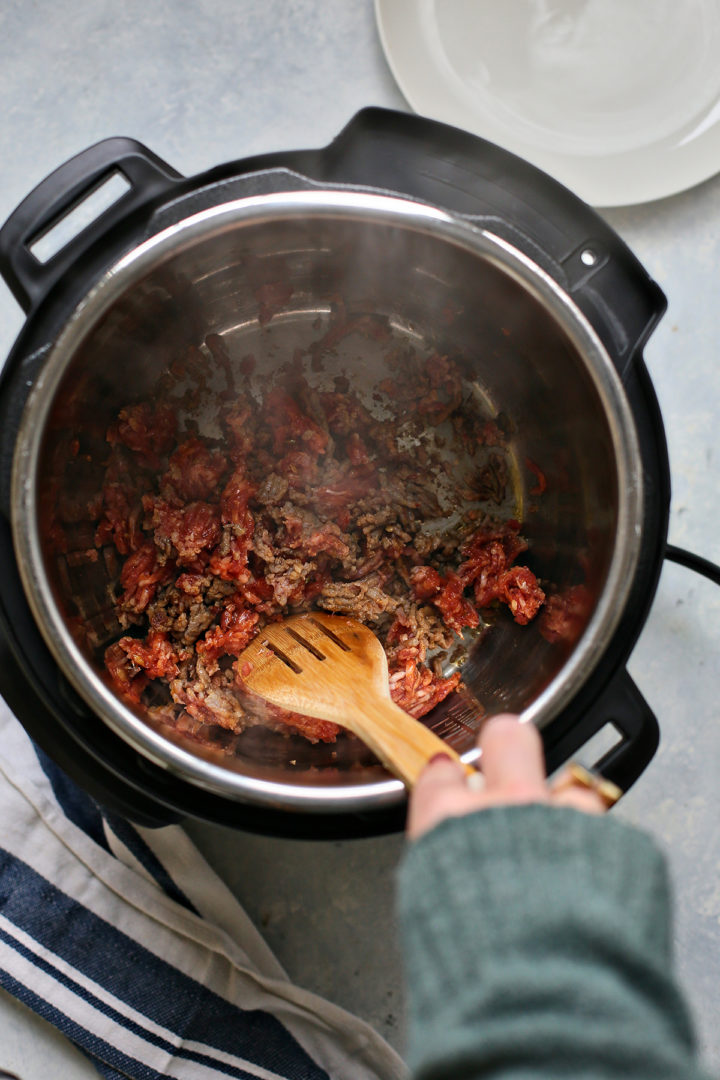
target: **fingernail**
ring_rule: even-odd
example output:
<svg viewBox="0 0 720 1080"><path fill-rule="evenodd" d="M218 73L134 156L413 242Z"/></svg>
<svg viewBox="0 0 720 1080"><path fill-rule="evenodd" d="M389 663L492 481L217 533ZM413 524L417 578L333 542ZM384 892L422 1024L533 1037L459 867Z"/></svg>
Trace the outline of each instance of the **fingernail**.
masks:
<svg viewBox="0 0 720 1080"><path fill-rule="evenodd" d="M443 752L439 752L432 756L428 761L427 765L432 765L440 761L445 761L449 762L452 760L449 754Z"/></svg>
<svg viewBox="0 0 720 1080"><path fill-rule="evenodd" d="M486 784L484 775L478 771L469 773L466 779L466 785L468 789L475 791L484 791Z"/></svg>

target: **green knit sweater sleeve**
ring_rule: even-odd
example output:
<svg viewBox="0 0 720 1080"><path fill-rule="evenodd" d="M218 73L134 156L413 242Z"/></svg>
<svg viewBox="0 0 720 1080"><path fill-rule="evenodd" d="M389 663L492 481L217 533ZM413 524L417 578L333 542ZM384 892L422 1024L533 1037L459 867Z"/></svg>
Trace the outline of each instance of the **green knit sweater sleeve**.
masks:
<svg viewBox="0 0 720 1080"><path fill-rule="evenodd" d="M700 1080L690 1019L672 972L668 883L664 859L648 836L609 817L594 817L568 809L531 805L496 808L445 821L408 847L400 872L399 909L405 956L409 1023L409 1064L416 1080L546 1080Z"/></svg>

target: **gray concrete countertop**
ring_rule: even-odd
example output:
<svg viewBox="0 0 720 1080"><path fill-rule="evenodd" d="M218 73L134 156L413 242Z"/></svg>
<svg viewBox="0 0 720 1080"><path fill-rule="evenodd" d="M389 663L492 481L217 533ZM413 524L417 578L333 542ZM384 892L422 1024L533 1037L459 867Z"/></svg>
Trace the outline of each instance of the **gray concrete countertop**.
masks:
<svg viewBox="0 0 720 1080"><path fill-rule="evenodd" d="M103 137L124 134L139 139L183 173L192 174L215 164L261 152L326 144L358 109L370 103L407 109L382 56L370 0L161 0L152 3L67 0L5 0L0 9L0 223L37 182L70 156ZM695 1012L706 1062L720 1075L720 1031L715 1020L720 997L720 721L716 692L720 633L720 591L688 571L666 564L651 615L630 661L630 671L660 720L664 742L655 762L614 812L654 833L669 853L677 897L676 941L679 970ZM302 843L260 838L194 822L187 829L256 920L293 978L368 1018L393 1043L402 1046L399 958L392 912L393 875L403 845L400 837L332 843ZM670 540L720 562L720 501L717 496L720 455L720 305L716 299L720 249L720 175L695 189L658 203L607 212L606 216L666 291L670 309L645 351L666 424L674 482ZM63 1038L7 995L0 992L0 1064L28 1080L57 1076L95 1076L95 1070ZM23 319L8 290L0 287L0 359L6 357Z"/></svg>

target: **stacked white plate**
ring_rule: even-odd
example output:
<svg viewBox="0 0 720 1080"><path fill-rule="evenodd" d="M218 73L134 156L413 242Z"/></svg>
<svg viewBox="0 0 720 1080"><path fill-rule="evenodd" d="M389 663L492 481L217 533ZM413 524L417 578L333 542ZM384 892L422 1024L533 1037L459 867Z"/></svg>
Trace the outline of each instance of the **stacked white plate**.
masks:
<svg viewBox="0 0 720 1080"><path fill-rule="evenodd" d="M409 104L419 113L465 129L513 151L550 173L591 204L608 207L658 199L689 188L720 171L720 0L375 0L379 31L390 67Z"/></svg>

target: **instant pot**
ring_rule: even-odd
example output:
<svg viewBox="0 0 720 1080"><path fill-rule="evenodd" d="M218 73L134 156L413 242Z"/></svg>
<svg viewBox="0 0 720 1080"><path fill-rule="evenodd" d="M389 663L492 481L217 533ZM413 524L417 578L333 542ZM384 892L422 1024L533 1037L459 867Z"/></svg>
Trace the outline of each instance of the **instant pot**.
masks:
<svg viewBox="0 0 720 1080"><path fill-rule="evenodd" d="M424 720L470 761L481 716L512 708L539 726L551 771L611 724L617 739L596 767L625 791L639 777L658 747L658 722L624 668L647 616L666 554L703 570L702 561L668 547L669 467L662 420L641 350L665 309L665 297L625 245L598 215L555 181L520 159L473 136L418 117L372 108L361 111L326 149L254 157L186 178L132 139L107 139L64 164L29 195L0 230L0 272L28 316L0 382L0 690L34 741L101 804L143 825L159 825L191 816L268 833L302 836L367 835L402 827L405 789L351 741L336 749L253 729L233 746L199 747L118 698L104 677L98 651L116 632L107 610L114 570L53 551L45 509L48 489L63 483L81 499L86 473L57 471L63 440L110 420L131 395L149 395L179 349L220 333L233 357L254 349L271 370L274 343L288 347L340 299L347 311L381 314L401 341L427 342L470 359L480 417L502 417L515 465L513 482L533 569L550 588L564 621L521 627L501 614L469 652L462 672L468 692L452 694ZM37 258L37 241L115 173L126 181L126 193L44 263ZM369 392L382 375L382 359L345 358ZM272 286L280 274L288 285L269 314L258 315L257 290ZM77 625L94 626L92 641Z"/></svg>

